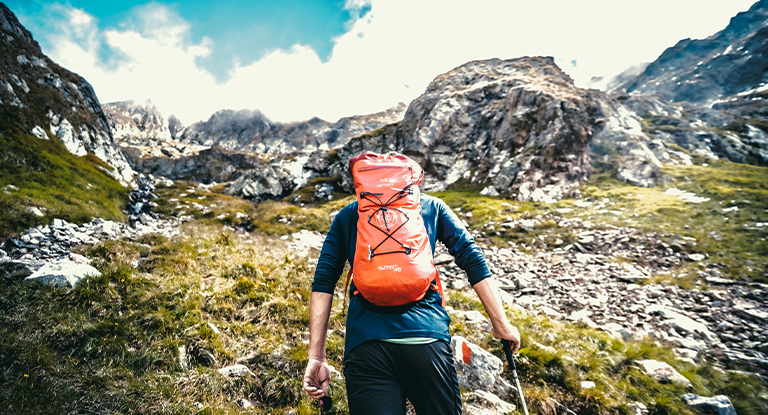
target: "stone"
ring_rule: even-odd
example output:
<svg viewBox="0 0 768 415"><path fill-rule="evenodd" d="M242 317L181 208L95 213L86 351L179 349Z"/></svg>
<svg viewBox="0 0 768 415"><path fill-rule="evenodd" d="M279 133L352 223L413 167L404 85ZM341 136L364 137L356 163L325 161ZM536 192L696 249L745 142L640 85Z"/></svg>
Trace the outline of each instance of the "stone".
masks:
<svg viewBox="0 0 768 415"><path fill-rule="evenodd" d="M50 285L62 287L75 287L84 279L90 276L100 276L101 274L98 270L91 266L86 264L82 264L69 260L59 260L59 261L48 263L31 275L25 278L26 281L35 281Z"/></svg>
<svg viewBox="0 0 768 415"><path fill-rule="evenodd" d="M241 377L248 374L255 376L253 372L246 366L241 364L237 364L225 367L219 369L218 372L225 376L232 377Z"/></svg>
<svg viewBox="0 0 768 415"><path fill-rule="evenodd" d="M38 217L42 217L46 215L37 207L33 207L35 206L31 207L27 207L26 210L26 211Z"/></svg>
<svg viewBox="0 0 768 415"><path fill-rule="evenodd" d="M538 277L534 273L530 272L524 272L514 276L514 279L518 289L524 289L530 287Z"/></svg>
<svg viewBox="0 0 768 415"><path fill-rule="evenodd" d="M590 328L596 328L597 325L590 317L592 313L586 308L578 311L575 311L569 315L568 320L572 321L577 324L583 325Z"/></svg>
<svg viewBox="0 0 768 415"><path fill-rule="evenodd" d="M453 336L451 342L453 354L460 386L472 390L478 389L494 391L497 387L497 380L503 369L503 362L497 357L478 346L471 343L461 336Z"/></svg>
<svg viewBox="0 0 768 415"><path fill-rule="evenodd" d="M637 362L650 377L660 382L671 382L676 383L686 388L692 388L693 386L690 381L678 372L671 366L667 363L648 359L650 360L641 360Z"/></svg>
<svg viewBox="0 0 768 415"><path fill-rule="evenodd" d="M488 186L484 188L483 188L480 193L481 195L494 196L499 196L500 194L495 188L494 186Z"/></svg>
<svg viewBox="0 0 768 415"><path fill-rule="evenodd" d="M755 308L748 307L743 303L738 303L733 306L733 310L735 313L743 318L753 321L761 323L768 323L768 312Z"/></svg>
<svg viewBox="0 0 768 415"><path fill-rule="evenodd" d="M178 354L179 352L178 358L179 364L182 370L186 371L190 370L190 361L186 346L182 345L178 347Z"/></svg>
<svg viewBox="0 0 768 415"><path fill-rule="evenodd" d="M215 357L211 352L207 350L202 348L197 347L193 349L193 354L197 362L210 367L214 367L217 365L217 361Z"/></svg>
<svg viewBox="0 0 768 415"><path fill-rule="evenodd" d="M69 253L68 257L71 261L76 263L79 264L84 264L89 265L91 264L91 260L81 255L73 253Z"/></svg>
<svg viewBox="0 0 768 415"><path fill-rule="evenodd" d="M616 275L618 279L628 282L633 283L641 282L649 279L651 277L643 272L631 264L625 262L622 266L624 272L620 273Z"/></svg>
<svg viewBox="0 0 768 415"><path fill-rule="evenodd" d="M217 335L219 335L221 334L220 330L213 324L214 323L208 322L207 325L210 330Z"/></svg>
<svg viewBox="0 0 768 415"><path fill-rule="evenodd" d="M590 381L581 381L580 386L583 389L591 389L596 387L596 385L594 382Z"/></svg>
<svg viewBox="0 0 768 415"><path fill-rule="evenodd" d="M45 265L45 261L40 261L33 259L23 260L22 258L17 260L4 260L0 261L0 275L10 280L21 279L28 277L36 272L40 268Z"/></svg>
<svg viewBox="0 0 768 415"><path fill-rule="evenodd" d="M444 265L452 263L454 260L453 256L449 254L438 254L434 259L434 264L438 266L440 265Z"/></svg>
<svg viewBox="0 0 768 415"><path fill-rule="evenodd" d="M519 227L523 230L528 232L532 232L534 230L536 222L534 220L526 219L521 219L518 223Z"/></svg>
<svg viewBox="0 0 768 415"><path fill-rule="evenodd" d="M695 253L693 254L689 254L688 257L689 260L695 262L700 262L704 260L705 259L705 255L701 254L697 254Z"/></svg>
<svg viewBox="0 0 768 415"><path fill-rule="evenodd" d="M506 402L492 393L482 390L476 390L465 395L465 397L467 404L464 409L464 414L484 415L497 414L512 414L515 410L515 405Z"/></svg>
<svg viewBox="0 0 768 415"><path fill-rule="evenodd" d="M648 415L649 413L647 406L640 402L633 402L629 404L628 405L628 406L632 412L631 411L630 415Z"/></svg>
<svg viewBox="0 0 768 415"><path fill-rule="evenodd" d="M464 311L457 310L453 312L463 319L464 323L469 325L488 324L489 322L487 318L480 312L476 310Z"/></svg>
<svg viewBox="0 0 768 415"><path fill-rule="evenodd" d="M658 314L668 319L676 329L685 333L698 333L708 339L714 339L715 337L713 333L709 330L705 324L696 321L688 317L673 309L656 304L650 306L646 309L646 313L651 314Z"/></svg>
<svg viewBox="0 0 768 415"><path fill-rule="evenodd" d="M712 397L704 397L690 393L686 393L681 396L687 404L693 408L695 412L702 414L723 415L736 415L736 411L729 398L724 395L719 395Z"/></svg>
<svg viewBox="0 0 768 415"><path fill-rule="evenodd" d="M278 165L272 164L258 170L250 170L246 172L228 186L225 190L226 195L239 196L250 199L278 199L286 196L295 188L294 177L287 171Z"/></svg>
<svg viewBox="0 0 768 415"><path fill-rule="evenodd" d="M640 187L654 187L661 177L660 166L648 160L643 160L631 158L622 161L617 170L617 178L629 184Z"/></svg>
<svg viewBox="0 0 768 415"><path fill-rule="evenodd" d="M462 279L457 279L452 281L451 282L451 288L458 290L462 290L469 287L469 286L468 282Z"/></svg>
<svg viewBox="0 0 768 415"><path fill-rule="evenodd" d="M318 200L329 201L334 199L332 193L334 189L333 185L325 183L315 185L314 190L313 200Z"/></svg>

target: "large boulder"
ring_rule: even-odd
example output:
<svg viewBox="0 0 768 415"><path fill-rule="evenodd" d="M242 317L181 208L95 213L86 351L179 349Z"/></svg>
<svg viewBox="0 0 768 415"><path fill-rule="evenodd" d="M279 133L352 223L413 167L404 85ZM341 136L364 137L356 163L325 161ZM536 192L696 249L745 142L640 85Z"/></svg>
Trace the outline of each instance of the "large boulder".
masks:
<svg viewBox="0 0 768 415"><path fill-rule="evenodd" d="M296 186L295 179L297 178L277 164L271 164L259 170L252 170L248 171L233 182L226 188L225 193L229 195L236 195L246 198L259 200L270 199L278 199L288 195Z"/></svg>
<svg viewBox="0 0 768 415"><path fill-rule="evenodd" d="M28 277L33 274L43 266L45 265L45 262L34 258L26 259L10 259L6 256L0 263L0 278L4 278L9 281L22 279Z"/></svg>
<svg viewBox="0 0 768 415"><path fill-rule="evenodd" d="M687 388L693 388L691 382L667 363L654 360L641 360L637 362L643 369L647 375L660 382L666 383L671 382Z"/></svg>
<svg viewBox="0 0 768 415"><path fill-rule="evenodd" d="M509 403L502 400L494 394L480 390L476 390L465 395L466 403L463 409L463 413L466 415L500 415L513 414L515 410L515 405Z"/></svg>
<svg viewBox="0 0 768 415"><path fill-rule="evenodd" d="M705 397L690 393L686 393L681 396L687 404L693 408L695 412L705 415L736 415L735 409L730 400L727 396L721 395L710 397Z"/></svg>
<svg viewBox="0 0 768 415"><path fill-rule="evenodd" d="M24 279L27 281L35 281L54 286L63 287L75 287L84 279L90 276L100 276L101 274L98 270L89 265L76 262L66 259L48 263L29 276Z"/></svg>
<svg viewBox="0 0 768 415"><path fill-rule="evenodd" d="M507 396L516 389L500 376L503 369L503 362L497 357L460 336L453 336L451 342L453 353L459 384L462 387L471 390L480 390L492 392L502 396Z"/></svg>
<svg viewBox="0 0 768 415"><path fill-rule="evenodd" d="M640 160L658 164L658 159L667 157L665 146L652 146L650 140L643 132L638 116L618 101L599 91L581 89L548 57L524 57L510 60L495 59L470 62L437 77L428 87L425 93L411 103L402 122L354 139L339 152L340 164L363 151L387 152L394 150L412 157L424 167L427 174L422 188L427 191L438 191L460 181L485 185L486 193L530 201L548 202L578 194L577 188L592 172L591 153L597 152L611 160ZM351 191L352 185L345 173L341 185Z"/></svg>

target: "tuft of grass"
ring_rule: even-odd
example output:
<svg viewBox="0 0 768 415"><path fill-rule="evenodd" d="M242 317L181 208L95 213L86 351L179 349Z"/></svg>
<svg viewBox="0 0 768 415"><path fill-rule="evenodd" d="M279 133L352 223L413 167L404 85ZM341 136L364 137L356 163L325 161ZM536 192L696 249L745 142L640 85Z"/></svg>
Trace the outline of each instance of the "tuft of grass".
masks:
<svg viewBox="0 0 768 415"><path fill-rule="evenodd" d="M257 205L255 215L249 225L254 229L272 235L286 235L303 230L322 232L327 232L333 220L333 214L356 199L352 194L318 205L309 205L301 207L282 201L266 201Z"/></svg>

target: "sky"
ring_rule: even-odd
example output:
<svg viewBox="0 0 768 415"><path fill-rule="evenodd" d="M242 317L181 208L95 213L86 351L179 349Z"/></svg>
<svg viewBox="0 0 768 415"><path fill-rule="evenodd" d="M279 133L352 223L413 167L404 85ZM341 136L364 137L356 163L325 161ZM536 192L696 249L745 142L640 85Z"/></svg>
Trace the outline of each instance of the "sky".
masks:
<svg viewBox="0 0 768 415"><path fill-rule="evenodd" d="M407 104L422 94L434 78L468 61L494 58L509 59L524 56L549 56L582 87L594 86L593 77L608 79L634 65L655 60L666 48L685 38L705 38L724 28L736 13L747 10L755 0L471 0L313 0L183 1L71 0L67 1L11 0L5 2L53 61L89 80L102 103L126 100L152 101L166 117L174 114L186 125L206 119L219 109L258 109L273 121L287 122L319 117L333 123L341 117L379 112L403 102Z"/></svg>

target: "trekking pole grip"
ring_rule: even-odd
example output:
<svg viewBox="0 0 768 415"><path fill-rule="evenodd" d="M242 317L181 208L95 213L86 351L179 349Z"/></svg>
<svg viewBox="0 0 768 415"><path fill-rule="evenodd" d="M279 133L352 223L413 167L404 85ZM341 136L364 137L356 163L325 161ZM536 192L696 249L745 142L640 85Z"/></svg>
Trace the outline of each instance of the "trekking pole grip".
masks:
<svg viewBox="0 0 768 415"><path fill-rule="evenodd" d="M516 371L515 363L511 347L511 343L509 340L505 339L501 339L502 346L502 350L503 350L506 356L508 362Z"/></svg>

